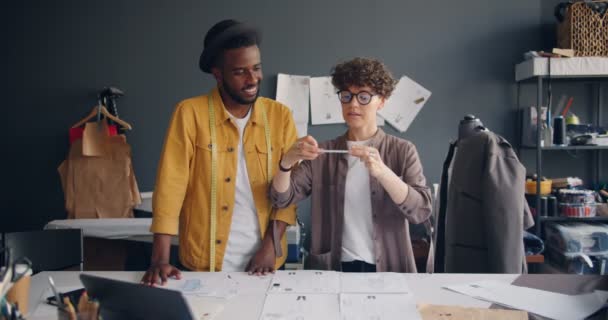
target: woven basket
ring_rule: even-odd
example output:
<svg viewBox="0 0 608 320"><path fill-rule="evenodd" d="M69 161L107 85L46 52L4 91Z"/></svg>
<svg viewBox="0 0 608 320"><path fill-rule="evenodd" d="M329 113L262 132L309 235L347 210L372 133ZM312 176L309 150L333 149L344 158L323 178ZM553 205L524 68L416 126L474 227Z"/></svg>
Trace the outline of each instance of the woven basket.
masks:
<svg viewBox="0 0 608 320"><path fill-rule="evenodd" d="M568 6L565 13L563 21L558 24L557 31L558 48L574 49L576 56L608 56L608 11L602 16L597 12L592 9L583 2L577 2ZM596 2L608 2L608 1L593 1Z"/></svg>

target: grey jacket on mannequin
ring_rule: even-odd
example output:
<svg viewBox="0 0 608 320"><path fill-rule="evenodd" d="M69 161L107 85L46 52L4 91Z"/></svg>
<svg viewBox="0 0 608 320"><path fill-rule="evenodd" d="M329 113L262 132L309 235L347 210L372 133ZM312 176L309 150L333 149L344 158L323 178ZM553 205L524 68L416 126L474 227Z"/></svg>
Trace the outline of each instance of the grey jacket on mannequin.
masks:
<svg viewBox="0 0 608 320"><path fill-rule="evenodd" d="M534 224L529 208L524 198L525 186L525 169L518 159L510 143L502 137L486 130L474 134L458 141L456 154L452 164L452 174L448 185L445 221L438 221L438 228L445 226L445 243L436 243L445 250L444 271L451 273L519 273L526 272L525 256L523 242L523 231Z"/></svg>

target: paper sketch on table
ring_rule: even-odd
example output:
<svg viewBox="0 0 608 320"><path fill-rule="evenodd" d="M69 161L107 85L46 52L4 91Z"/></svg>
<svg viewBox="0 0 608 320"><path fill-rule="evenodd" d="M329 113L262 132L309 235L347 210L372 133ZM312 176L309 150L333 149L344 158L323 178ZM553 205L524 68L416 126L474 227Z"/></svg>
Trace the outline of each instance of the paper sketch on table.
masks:
<svg viewBox="0 0 608 320"><path fill-rule="evenodd" d="M230 298L238 294L238 290L237 283L228 277L226 273L192 273L184 272L181 279L177 279L169 278L164 287L166 289L179 291L186 296L203 296L223 298Z"/></svg>
<svg viewBox="0 0 608 320"><path fill-rule="evenodd" d="M333 271L307 270L296 270L294 271L276 271L273 277L268 292L273 293L338 293L340 289L340 281L339 274Z"/></svg>
<svg viewBox="0 0 608 320"><path fill-rule="evenodd" d="M310 94L311 116L311 121L312 125L341 123L345 123L342 114L341 105L337 95L337 91L331 82L331 77L312 77L310 80Z"/></svg>
<svg viewBox="0 0 608 320"><path fill-rule="evenodd" d="M254 276L250 275L246 272L231 272L226 275L228 285L235 288L239 295L258 294L264 294L268 291L272 278L272 274L258 276Z"/></svg>
<svg viewBox="0 0 608 320"><path fill-rule="evenodd" d="M368 293L372 292L377 293L409 293L410 291L405 276L399 273L392 273L388 272L386 273L340 273L341 293Z"/></svg>
<svg viewBox="0 0 608 320"><path fill-rule="evenodd" d="M337 294L308 294L297 293L293 294L267 294L260 320L325 320L323 319L331 320L340 319L340 314Z"/></svg>
<svg viewBox="0 0 608 320"><path fill-rule="evenodd" d="M515 309L524 310L541 316L559 320L574 319L583 319L599 310L606 302L608 298L608 291L601 291L597 290L589 293L576 295L568 295L513 285L504 282L487 280L489 281L481 281L468 284L447 286L443 288L479 299L498 304Z"/></svg>
<svg viewBox="0 0 608 320"><path fill-rule="evenodd" d="M296 127L298 137L302 137L307 135L307 129L309 121L310 89L310 76L291 75L279 73L277 85L276 100L286 105L292 112Z"/></svg>
<svg viewBox="0 0 608 320"><path fill-rule="evenodd" d="M204 297L192 295L185 295L184 297L194 316L198 320L211 320L216 319L222 313L224 309L226 304L229 303L229 300Z"/></svg>
<svg viewBox="0 0 608 320"><path fill-rule="evenodd" d="M399 320L403 319L414 320L423 320L417 309L415 301L412 294L398 294L358 293L356 294L344 293L340 295L340 311L342 320L367 320L371 319L378 320Z"/></svg>
<svg viewBox="0 0 608 320"><path fill-rule="evenodd" d="M409 127L419 112L431 96L431 92L426 89L406 76L403 76L399 81L394 91L390 97L386 102L383 108L377 112L392 126L400 132L405 132Z"/></svg>

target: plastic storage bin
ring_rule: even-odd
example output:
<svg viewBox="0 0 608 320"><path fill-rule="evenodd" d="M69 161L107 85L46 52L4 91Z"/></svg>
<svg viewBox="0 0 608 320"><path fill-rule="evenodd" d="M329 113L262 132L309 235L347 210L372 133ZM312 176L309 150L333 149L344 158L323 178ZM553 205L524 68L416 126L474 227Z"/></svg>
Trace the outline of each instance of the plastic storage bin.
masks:
<svg viewBox="0 0 608 320"><path fill-rule="evenodd" d="M608 224L599 224L595 225L580 223L551 223L546 225L545 229L546 239L546 251L547 260L564 271L577 274L606 274L608 271Z"/></svg>
<svg viewBox="0 0 608 320"><path fill-rule="evenodd" d="M599 275L608 275L608 255L583 255L562 253L550 248L545 251L545 255L548 261L555 267L561 271L571 274L588 275L588 274Z"/></svg>
<svg viewBox="0 0 608 320"><path fill-rule="evenodd" d="M559 209L560 215L566 217L596 217L596 203L559 203Z"/></svg>

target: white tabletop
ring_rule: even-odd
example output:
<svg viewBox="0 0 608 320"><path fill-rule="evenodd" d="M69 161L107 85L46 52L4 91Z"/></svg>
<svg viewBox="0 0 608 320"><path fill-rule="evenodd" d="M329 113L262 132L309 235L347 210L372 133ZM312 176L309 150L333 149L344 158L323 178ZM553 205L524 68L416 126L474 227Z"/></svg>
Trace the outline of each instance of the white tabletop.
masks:
<svg viewBox="0 0 608 320"><path fill-rule="evenodd" d="M491 304L443 289L441 287L452 284L460 284L482 280L496 280L512 282L519 276L514 274L404 274L417 303L448 305L455 305L467 307L476 307L487 308ZM62 272L43 272L34 276L31 283L29 307L30 313L30 319L36 320L43 319L56 319L53 308L43 303L49 292L48 277L52 276L59 290L67 290L82 287L78 278L80 272L64 271ZM206 304L223 305L223 310L217 319L221 320L236 319L257 319L261 313L265 299L265 294L239 294L228 299L209 297L198 297L193 300L189 299L189 303L201 306ZM85 272L87 273L114 279L133 282L138 282L141 278L143 272ZM201 273L202 276L213 276L208 273ZM39 304L41 309L37 310Z"/></svg>
<svg viewBox="0 0 608 320"><path fill-rule="evenodd" d="M82 229L84 237L93 237L111 239L122 239L139 236L151 236L152 234L149 230L152 222L152 218L109 218L105 219L79 219L53 220L46 225L44 229Z"/></svg>

